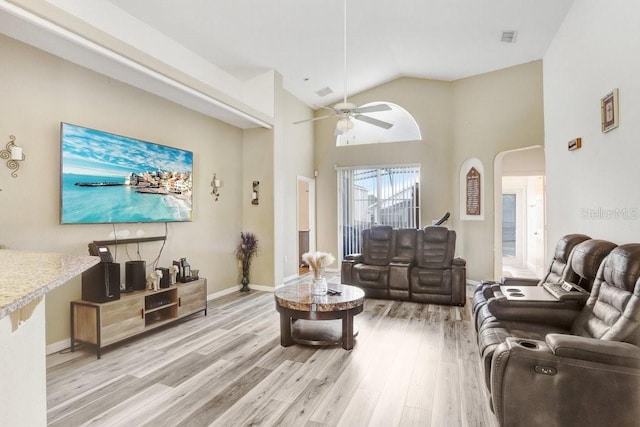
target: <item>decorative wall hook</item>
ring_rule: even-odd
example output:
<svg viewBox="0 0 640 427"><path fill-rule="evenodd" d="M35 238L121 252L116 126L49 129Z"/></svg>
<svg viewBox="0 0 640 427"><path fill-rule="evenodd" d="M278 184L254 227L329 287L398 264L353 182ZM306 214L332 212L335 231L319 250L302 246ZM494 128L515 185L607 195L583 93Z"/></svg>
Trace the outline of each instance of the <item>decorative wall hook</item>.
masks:
<svg viewBox="0 0 640 427"><path fill-rule="evenodd" d="M211 194L216 198L213 200L218 201L220 195L219 190L221 186L221 182L217 177L215 173L214 174L211 183L211 185L212 189Z"/></svg>
<svg viewBox="0 0 640 427"><path fill-rule="evenodd" d="M253 181L252 188L252 199L251 203L255 205L259 205L259 181Z"/></svg>
<svg viewBox="0 0 640 427"><path fill-rule="evenodd" d="M20 166L19 162L25 160L26 158L22 151L21 147L15 145L15 139L16 139L14 135L10 135L9 140L6 146L6 150L0 150L0 158L7 160L6 164L9 169L12 170L11 176L15 178L17 177L17 171Z"/></svg>

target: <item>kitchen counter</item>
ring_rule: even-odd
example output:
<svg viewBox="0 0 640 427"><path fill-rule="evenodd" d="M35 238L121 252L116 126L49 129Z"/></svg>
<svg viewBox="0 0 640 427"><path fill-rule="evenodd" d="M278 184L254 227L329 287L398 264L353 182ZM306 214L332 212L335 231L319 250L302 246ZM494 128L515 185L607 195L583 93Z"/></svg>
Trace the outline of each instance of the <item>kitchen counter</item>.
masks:
<svg viewBox="0 0 640 427"><path fill-rule="evenodd" d="M99 257L66 255L55 253L45 253L0 249L0 349L0 378L2 382L0 389L0 417L2 425L47 426L46 380L46 327L44 301L48 292L68 281L99 262Z"/></svg>
<svg viewBox="0 0 640 427"><path fill-rule="evenodd" d="M44 253L4 249L0 249L0 319L15 312L33 301L37 300L51 290L63 284L99 262L99 257L87 256L68 255L57 253Z"/></svg>

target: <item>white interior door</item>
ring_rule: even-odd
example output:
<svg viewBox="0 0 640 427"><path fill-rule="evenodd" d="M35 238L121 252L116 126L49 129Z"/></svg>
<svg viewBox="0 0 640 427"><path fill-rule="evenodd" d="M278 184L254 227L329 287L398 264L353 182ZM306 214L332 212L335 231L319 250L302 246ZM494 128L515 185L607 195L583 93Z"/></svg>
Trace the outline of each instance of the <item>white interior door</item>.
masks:
<svg viewBox="0 0 640 427"><path fill-rule="evenodd" d="M528 252L528 268L536 272L536 277L543 277L545 266L545 259L544 255L545 247L545 221L544 176L529 176L528 181L529 196L528 205L528 230L527 243L529 247Z"/></svg>
<svg viewBox="0 0 640 427"><path fill-rule="evenodd" d="M298 214L297 218L298 240L298 264L301 265L301 254L308 251L315 251L316 247L316 217L315 194L315 180L307 177L298 177L298 186L297 205Z"/></svg>
<svg viewBox="0 0 640 427"><path fill-rule="evenodd" d="M503 265L522 266L526 255L526 247L525 243L526 239L526 211L524 202L525 200L525 192L523 188L519 187L505 186L503 190L502 247L503 255Z"/></svg>

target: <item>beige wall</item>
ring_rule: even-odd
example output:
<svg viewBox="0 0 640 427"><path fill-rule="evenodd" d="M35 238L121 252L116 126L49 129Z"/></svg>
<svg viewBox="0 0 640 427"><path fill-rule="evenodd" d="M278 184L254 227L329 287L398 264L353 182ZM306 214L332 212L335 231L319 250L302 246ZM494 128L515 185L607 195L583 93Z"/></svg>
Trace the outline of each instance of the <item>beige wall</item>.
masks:
<svg viewBox="0 0 640 427"><path fill-rule="evenodd" d="M541 60L453 82L453 93L454 113L453 118L454 140L454 150L449 177L457 183L459 168L463 161L471 156L477 158L483 163L485 176L484 207L484 221L460 221L457 214L449 225L458 231L458 252L467 259L467 277L472 280L480 280L494 277L494 160L497 154L504 151L524 147L543 144L543 128L542 67Z"/></svg>
<svg viewBox="0 0 640 427"><path fill-rule="evenodd" d="M293 122L313 117L313 111L290 94L285 91L284 118L284 145L283 162L279 168L283 170L282 185L284 202L281 210L275 215L282 215L283 223L283 257L281 261L283 266L283 279L298 275L298 227L297 223L298 217L298 177L313 179L314 169L314 160L313 123L306 123L294 125Z"/></svg>
<svg viewBox="0 0 640 427"><path fill-rule="evenodd" d="M336 147L334 133L336 119L329 119L316 122L315 135L315 161L318 172L317 185L317 246L319 250L337 254L337 184L335 167L377 165L411 164L420 163L422 172L421 187L422 224L431 223L432 219L439 218L446 211L452 209L454 199L451 193L449 178L453 143L451 121L453 111L451 83L409 78L401 78L352 97L348 100L358 105L375 101L387 101L400 105L413 114L422 132L423 141L414 142Z"/></svg>
<svg viewBox="0 0 640 427"><path fill-rule="evenodd" d="M246 130L244 137L243 168L244 191L243 203L243 223L245 230L254 232L259 240L260 248L252 268L251 283L269 288L282 284L286 278L296 274L298 265L297 200L297 176L313 177L313 128L310 123L293 125L294 121L312 117L312 110L281 88L281 82L276 81L275 85L279 88L275 106L277 128L270 131L262 129ZM250 201L252 180L260 181L260 205L252 205Z"/></svg>
<svg viewBox="0 0 640 427"><path fill-rule="evenodd" d="M194 221L189 223L169 223L168 238L158 265L165 266L184 255L208 280L210 294L237 284L237 266L233 252L242 224L242 210L246 197L241 197L243 150L242 131L149 94L100 75L0 35L0 91L4 100L0 105L0 137L8 141L9 134L15 135L26 156L16 178L11 178L9 169L2 164L0 171L0 228L0 245L8 248L86 254L88 241L109 239L112 225L59 225L59 128L61 120L193 151L194 155ZM68 338L69 300L80 298L80 280L76 279L50 293L46 299L47 342L51 344ZM164 224L119 224L117 230L129 230L133 234L141 228L147 236L163 235ZM223 182L220 201L214 202L210 194L210 182L214 171ZM156 257L160 248L160 243L144 243L140 249L143 259L150 261ZM118 261L123 263L128 260L124 246L119 246ZM133 257L137 249L133 245L128 251Z"/></svg>
<svg viewBox="0 0 640 427"><path fill-rule="evenodd" d="M545 164L544 153L544 148L541 146L535 148L510 152L503 157L502 162L502 176L509 176L544 175Z"/></svg>
<svg viewBox="0 0 640 427"><path fill-rule="evenodd" d="M422 132L423 141L417 142L336 147L333 132L335 120L317 121L315 159L319 175L317 182L318 200L318 249L337 253L337 188L335 167L419 163L421 167L421 220L424 227L449 210L453 216L446 225L458 231L457 254L467 259L468 277L474 281L493 277L494 220L493 215L493 160L500 151L543 144L542 87L542 63L538 61L453 82L446 82L407 78L401 78L352 97L349 101L359 104L375 101L389 101L402 106L414 116ZM483 221L460 221L458 201L458 173L463 161L471 157L479 158L485 167L485 216Z"/></svg>
<svg viewBox="0 0 640 427"><path fill-rule="evenodd" d="M638 137L640 130L640 61L636 58L640 48L636 17L640 15L640 3L629 1L605 2L587 0L574 3L544 58L545 134L546 140L548 251L552 250L559 238L566 233L584 233L595 238L611 240L617 244L640 241L640 193L636 188L640 178L638 163L640 148ZM607 133L601 133L600 100L614 88L619 88L620 126ZM582 137L582 149L568 152L567 143L577 137Z"/></svg>
<svg viewBox="0 0 640 427"><path fill-rule="evenodd" d="M242 217L243 231L254 233L258 239L259 249L256 257L252 263L250 274L250 283L272 287L274 283L274 238L273 225L274 219L273 208L274 204L273 171L273 131L262 129L244 130L242 173L243 177L242 201ZM259 181L259 201L257 205L252 204L251 194L253 181Z"/></svg>

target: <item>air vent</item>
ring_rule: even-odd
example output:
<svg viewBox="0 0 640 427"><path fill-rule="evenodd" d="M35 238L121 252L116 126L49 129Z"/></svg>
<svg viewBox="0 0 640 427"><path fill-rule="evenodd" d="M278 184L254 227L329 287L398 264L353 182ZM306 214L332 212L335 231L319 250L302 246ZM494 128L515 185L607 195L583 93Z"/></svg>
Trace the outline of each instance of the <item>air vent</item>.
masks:
<svg viewBox="0 0 640 427"><path fill-rule="evenodd" d="M328 95L333 93L333 91L330 87L326 87L317 91L316 90L316 94L321 97L324 97Z"/></svg>
<svg viewBox="0 0 640 427"><path fill-rule="evenodd" d="M501 42L510 43L515 43L517 35L517 31L503 31L501 37Z"/></svg>

